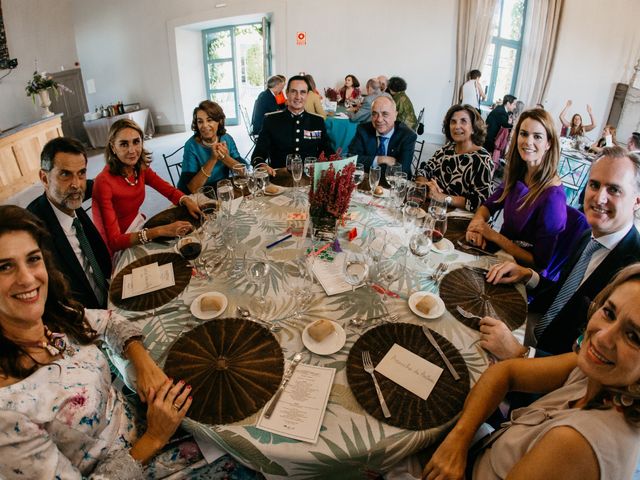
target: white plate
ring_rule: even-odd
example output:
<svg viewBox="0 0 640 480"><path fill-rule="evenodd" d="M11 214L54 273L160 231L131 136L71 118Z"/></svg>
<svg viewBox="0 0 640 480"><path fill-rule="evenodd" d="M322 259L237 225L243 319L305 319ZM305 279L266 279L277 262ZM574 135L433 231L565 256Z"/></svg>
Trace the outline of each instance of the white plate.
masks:
<svg viewBox="0 0 640 480"><path fill-rule="evenodd" d="M445 238L443 238L443 239L436 243L432 244L432 250L437 253L442 254L446 254L451 252L454 250L454 246L452 242L449 240Z"/></svg>
<svg viewBox="0 0 640 480"><path fill-rule="evenodd" d="M279 189L277 190L279 191L271 193L266 191L263 193L268 196L274 196L279 195L285 191L285 188L280 186L275 185L271 184Z"/></svg>
<svg viewBox="0 0 640 480"><path fill-rule="evenodd" d="M423 318L430 319L434 319L440 317L445 311L445 305L441 298L434 294L430 292L416 292L410 296L408 300L408 304L411 310L417 315ZM425 314L416 308L416 304L425 296L429 296L437 300L437 305L433 311L428 315Z"/></svg>
<svg viewBox="0 0 640 480"><path fill-rule="evenodd" d="M346 341L346 334L343 328L338 324L329 320L333 325L335 329L333 332L320 342L315 341L309 334L308 331L309 328L315 321L305 327L302 334L302 341L305 347L312 352L321 355L329 355L337 352L343 347Z"/></svg>
<svg viewBox="0 0 640 480"><path fill-rule="evenodd" d="M192 303L190 309L192 314L197 318L203 320L207 320L212 319L222 314L226 310L228 303L227 297L223 294L219 292L207 292L198 296ZM201 299L208 296L216 297L221 300L222 304L221 309L217 311L213 311L203 312L200 306Z"/></svg>

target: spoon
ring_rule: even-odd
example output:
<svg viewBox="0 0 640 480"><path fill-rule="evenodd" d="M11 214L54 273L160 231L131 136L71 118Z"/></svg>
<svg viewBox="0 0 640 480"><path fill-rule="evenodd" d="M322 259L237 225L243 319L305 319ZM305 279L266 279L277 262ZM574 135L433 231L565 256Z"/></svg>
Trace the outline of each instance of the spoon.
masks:
<svg viewBox="0 0 640 480"><path fill-rule="evenodd" d="M249 310L239 306L237 306L237 310L241 317L245 319L255 321L260 324L269 328L270 331L275 333L281 330L282 327L260 319L251 316L251 314Z"/></svg>

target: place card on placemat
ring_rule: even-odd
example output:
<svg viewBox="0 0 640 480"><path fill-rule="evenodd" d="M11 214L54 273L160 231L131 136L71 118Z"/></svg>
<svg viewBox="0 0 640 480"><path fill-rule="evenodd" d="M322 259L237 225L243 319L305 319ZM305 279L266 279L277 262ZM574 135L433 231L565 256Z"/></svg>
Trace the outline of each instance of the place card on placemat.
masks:
<svg viewBox="0 0 640 480"><path fill-rule="evenodd" d="M345 281L344 274L344 262L346 257L344 253L337 254L333 262L326 262L316 258L311 269L328 296L330 296L346 292L351 291L352 286Z"/></svg>
<svg viewBox="0 0 640 480"><path fill-rule="evenodd" d="M175 285L173 265L169 263L159 266L157 262L133 269L131 273L123 276L122 291L122 299L128 298L152 292Z"/></svg>
<svg viewBox="0 0 640 480"><path fill-rule="evenodd" d="M335 374L335 369L305 364L300 363L296 368L281 396L270 419L264 418L264 408L256 426L260 429L287 437L310 443L316 443L325 414L329 397Z"/></svg>
<svg viewBox="0 0 640 480"><path fill-rule="evenodd" d="M427 399L439 378L443 370L439 367L399 345L394 343L391 348L375 368L375 370L399 385L413 393L424 400Z"/></svg>

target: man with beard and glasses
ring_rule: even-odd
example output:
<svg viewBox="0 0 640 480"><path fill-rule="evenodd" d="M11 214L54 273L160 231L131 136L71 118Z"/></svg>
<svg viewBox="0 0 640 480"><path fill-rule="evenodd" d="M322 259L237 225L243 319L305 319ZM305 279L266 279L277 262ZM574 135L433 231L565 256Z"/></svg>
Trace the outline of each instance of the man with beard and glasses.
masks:
<svg viewBox="0 0 640 480"><path fill-rule="evenodd" d="M66 277L70 285L73 298L87 308L106 308L108 296L108 283L112 267L109 253L103 240L93 223L82 207L87 187L86 171L87 163L86 151L81 143L74 139L65 137L58 137L50 141L45 145L41 154L41 164L40 177L46 191L26 208L40 218L50 233L51 238L48 246L53 253L58 268Z"/></svg>

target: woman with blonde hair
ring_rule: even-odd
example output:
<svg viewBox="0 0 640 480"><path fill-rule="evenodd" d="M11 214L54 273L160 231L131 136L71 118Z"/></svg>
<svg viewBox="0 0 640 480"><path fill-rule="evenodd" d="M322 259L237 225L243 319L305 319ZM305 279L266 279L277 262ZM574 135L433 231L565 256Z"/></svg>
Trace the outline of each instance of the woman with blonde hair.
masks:
<svg viewBox="0 0 640 480"><path fill-rule="evenodd" d="M594 153L600 153L604 147L618 145L616 134L617 130L614 126L609 124L605 126L600 137L597 142L593 143L589 148L590 151Z"/></svg>
<svg viewBox="0 0 640 480"><path fill-rule="evenodd" d="M458 422L431 457L422 474L422 479L498 479L507 478L532 480L554 478L573 480L605 479L612 480L633 478L640 446L640 267L637 263L623 269L595 299L589 310L589 320L584 333L576 342L575 352L551 357L506 360L488 368L470 392ZM509 422L485 441L470 449L474 435L482 423L497 407L508 391L547 394L529 406L513 411Z"/></svg>
<svg viewBox="0 0 640 480"><path fill-rule="evenodd" d="M478 210L469 225L466 234L466 240L472 244L484 248L490 242L512 255L518 264L534 268L545 276L547 269L567 260L554 257L559 237L565 228L567 217L567 208L564 188L557 173L559 161L559 143L553 120L547 111L539 109L532 109L522 113L515 128L507 156L504 181ZM504 220L499 233L487 222L499 210L503 210Z"/></svg>
<svg viewBox="0 0 640 480"><path fill-rule="evenodd" d="M168 199L174 204L183 204L194 218L198 218L200 211L195 202L156 174L149 165L150 153L144 149L142 129L133 121L128 119L117 120L111 127L105 152L106 165L94 182L92 198L93 220L112 254L137 244L143 244L158 237L174 237L179 229L191 225L187 221L179 221L148 229L142 227L143 219L139 211L145 197L145 186L149 185Z"/></svg>

